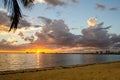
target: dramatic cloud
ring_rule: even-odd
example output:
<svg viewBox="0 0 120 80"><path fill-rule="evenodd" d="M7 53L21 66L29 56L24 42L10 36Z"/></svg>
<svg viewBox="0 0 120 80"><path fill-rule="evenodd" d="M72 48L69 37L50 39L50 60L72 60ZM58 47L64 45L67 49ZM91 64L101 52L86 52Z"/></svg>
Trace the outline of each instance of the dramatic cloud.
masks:
<svg viewBox="0 0 120 80"><path fill-rule="evenodd" d="M112 34L108 33L108 29L112 27L111 26L105 27L103 27L103 24L105 23L97 23L96 19L94 18L92 18L88 19L88 26L83 29L82 30L82 35L75 35L70 32L69 33L69 29L68 27L64 22L63 20L52 20L47 18L43 18L43 17L41 18L45 20L44 21L46 25L43 27L42 28L40 32L36 32L36 35L38 39L35 42L38 44L40 44L53 45L66 47L64 46L68 47L73 46L84 47L88 47L105 48L109 48L110 46L115 44L119 42L120 36L116 35L117 34Z"/></svg>
<svg viewBox="0 0 120 80"><path fill-rule="evenodd" d="M54 50L61 52L59 51L66 50L63 52L74 51L78 52L80 51L87 52L87 50L92 51L103 49L119 48L120 46L120 35L114 34L110 34L108 31L109 28L111 28L111 26L105 27L103 27L103 22L98 24L96 18L92 18L88 19L88 26L82 29L82 34L80 35L76 35L70 32L70 30L67 24L62 20L52 20L48 18L44 17L38 17L43 21L45 25L41 27L41 29L34 34L29 36L28 36L24 33L23 32L19 32L17 35L26 42L30 42L29 43L19 44L20 45L16 45L14 44L18 42L13 39L14 38L7 39L9 40L2 39L0 42L0 47L1 49L5 49L6 46L6 49L11 49L15 48L16 49L28 49L32 47L33 48L37 47L38 48L42 47L52 49L56 49ZM84 47L88 50L83 49Z"/></svg>
<svg viewBox="0 0 120 80"><path fill-rule="evenodd" d="M48 24L48 23L43 27L42 27L41 31L36 33L36 35L38 38L36 42L41 44L45 43L44 44L59 45L58 46L62 45L62 46L66 45L67 47L67 45L72 46L75 42L75 40L77 36L69 32L69 28L68 27L64 22L63 20L54 20L52 21L51 19L51 23ZM48 20L47 18L46 20Z"/></svg>
<svg viewBox="0 0 120 80"><path fill-rule="evenodd" d="M100 48L104 47L108 47L111 43L111 40L109 38L109 34L107 30L107 28L103 28L103 23L99 24L95 24L97 23L94 18L91 19L90 18L88 22L91 22L91 20L95 20L94 21L94 23L93 21L91 26L91 23L88 23L89 24L88 27L87 27L82 30L82 35L83 33L81 40L80 38L79 44L83 46L96 47L100 47ZM93 25L94 24L96 25Z"/></svg>
<svg viewBox="0 0 120 80"><path fill-rule="evenodd" d="M78 44L83 46L90 47L105 48L109 48L119 43L120 41L120 35L112 34L108 33L108 29L112 27L111 26L105 27L103 27L103 25L104 23L97 24L99 23L97 23L95 18L90 18L88 21L88 25L89 23L88 27L84 28L82 31L82 35L80 36L82 36L79 40Z"/></svg>

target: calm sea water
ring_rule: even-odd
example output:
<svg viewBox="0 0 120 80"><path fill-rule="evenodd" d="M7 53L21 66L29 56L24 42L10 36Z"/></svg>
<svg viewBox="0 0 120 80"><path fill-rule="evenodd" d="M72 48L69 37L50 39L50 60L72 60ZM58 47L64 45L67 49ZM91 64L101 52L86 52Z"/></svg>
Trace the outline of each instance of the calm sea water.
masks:
<svg viewBox="0 0 120 80"><path fill-rule="evenodd" d="M25 69L36 68L52 67L61 66L71 65L82 64L87 64L98 63L107 62L120 61L120 55L112 55L112 54L110 55L106 54L108 55L100 54L0 54L0 71L15 70Z"/></svg>

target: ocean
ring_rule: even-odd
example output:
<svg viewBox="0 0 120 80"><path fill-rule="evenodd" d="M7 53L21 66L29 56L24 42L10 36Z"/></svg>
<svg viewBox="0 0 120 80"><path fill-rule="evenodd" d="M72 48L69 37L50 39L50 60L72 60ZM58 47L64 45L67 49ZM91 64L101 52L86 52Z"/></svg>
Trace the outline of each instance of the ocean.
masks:
<svg viewBox="0 0 120 80"><path fill-rule="evenodd" d="M52 67L62 66L75 65L80 65L89 64L100 63L109 62L120 61L120 55L108 54L23 54L25 53L20 54L16 54L0 53L0 71L16 70L27 69L39 68Z"/></svg>

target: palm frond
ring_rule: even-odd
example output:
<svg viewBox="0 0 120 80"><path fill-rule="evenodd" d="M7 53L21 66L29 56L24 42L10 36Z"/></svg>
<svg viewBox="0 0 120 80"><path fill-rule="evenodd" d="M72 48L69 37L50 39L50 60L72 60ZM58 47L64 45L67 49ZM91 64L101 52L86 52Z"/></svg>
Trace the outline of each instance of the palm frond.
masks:
<svg viewBox="0 0 120 80"><path fill-rule="evenodd" d="M22 17L20 7L18 3L18 0L2 0L4 4L4 7L7 8L8 12L9 11L11 19L11 25L9 30L10 32L12 28L13 29L16 30L20 19ZM22 3L24 7L26 7L33 3L34 0L21 0L21 4Z"/></svg>

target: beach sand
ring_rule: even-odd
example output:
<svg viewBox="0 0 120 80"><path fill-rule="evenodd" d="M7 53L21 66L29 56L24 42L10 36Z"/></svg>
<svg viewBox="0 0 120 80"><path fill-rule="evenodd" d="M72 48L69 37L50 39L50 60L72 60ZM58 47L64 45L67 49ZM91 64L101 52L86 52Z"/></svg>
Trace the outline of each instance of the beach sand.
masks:
<svg viewBox="0 0 120 80"><path fill-rule="evenodd" d="M0 80L120 80L120 62L111 62L109 63L96 64L88 65L77 65L73 66L59 67L48 68L40 69L36 69L24 70L12 71L0 72Z"/></svg>

